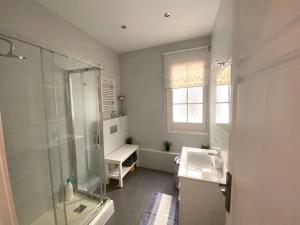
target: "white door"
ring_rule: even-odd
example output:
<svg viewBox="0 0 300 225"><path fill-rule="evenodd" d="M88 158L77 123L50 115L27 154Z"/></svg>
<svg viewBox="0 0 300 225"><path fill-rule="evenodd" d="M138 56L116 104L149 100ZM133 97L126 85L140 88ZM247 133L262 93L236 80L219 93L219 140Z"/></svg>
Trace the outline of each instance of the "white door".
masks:
<svg viewBox="0 0 300 225"><path fill-rule="evenodd" d="M235 2L235 9L234 62L233 77L240 76L244 78L235 84L235 98L233 118L233 128L232 147L230 155L230 165L233 176L233 185L231 213L227 215L227 225L300 225L300 219L300 0L240 0Z"/></svg>
<svg viewBox="0 0 300 225"><path fill-rule="evenodd" d="M300 225L300 219L300 0L235 0L234 29L234 54L233 77L243 77L234 85L233 126L230 159L230 169L233 175L233 188L230 214L227 214L227 225Z"/></svg>
<svg viewBox="0 0 300 225"><path fill-rule="evenodd" d="M0 225L17 225L17 221L16 216L14 204L12 196L10 182L8 174L8 170L7 166L5 150L4 146L3 135L1 119L1 113L0 115Z"/></svg>

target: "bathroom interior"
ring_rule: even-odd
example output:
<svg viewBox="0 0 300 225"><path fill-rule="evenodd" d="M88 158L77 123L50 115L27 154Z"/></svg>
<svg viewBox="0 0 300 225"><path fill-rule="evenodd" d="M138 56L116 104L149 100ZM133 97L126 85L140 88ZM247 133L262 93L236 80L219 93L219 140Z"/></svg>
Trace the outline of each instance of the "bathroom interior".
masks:
<svg viewBox="0 0 300 225"><path fill-rule="evenodd" d="M264 0L172 0L160 1L138 0L125 1L115 0L82 1L58 0L0 0L0 225L226 225L300 225L299 208L300 162L298 133L300 106L297 102L300 63L300 3L296 1Z"/></svg>

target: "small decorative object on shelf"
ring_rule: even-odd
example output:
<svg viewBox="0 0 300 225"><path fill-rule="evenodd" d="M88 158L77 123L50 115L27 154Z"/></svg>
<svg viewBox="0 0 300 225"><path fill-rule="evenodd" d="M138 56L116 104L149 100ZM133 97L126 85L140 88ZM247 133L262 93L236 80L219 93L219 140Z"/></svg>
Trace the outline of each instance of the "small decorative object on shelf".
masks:
<svg viewBox="0 0 300 225"><path fill-rule="evenodd" d="M163 142L164 148L165 146L165 151L169 152L172 144L172 142L170 142L166 140L166 141Z"/></svg>
<svg viewBox="0 0 300 225"><path fill-rule="evenodd" d="M119 98L118 99L120 102L120 115L123 116L124 114L122 108L123 110L123 102L125 99L125 97L121 95L117 97Z"/></svg>
<svg viewBox="0 0 300 225"><path fill-rule="evenodd" d="M127 137L125 141L126 144L132 144L132 139L133 141L132 137Z"/></svg>

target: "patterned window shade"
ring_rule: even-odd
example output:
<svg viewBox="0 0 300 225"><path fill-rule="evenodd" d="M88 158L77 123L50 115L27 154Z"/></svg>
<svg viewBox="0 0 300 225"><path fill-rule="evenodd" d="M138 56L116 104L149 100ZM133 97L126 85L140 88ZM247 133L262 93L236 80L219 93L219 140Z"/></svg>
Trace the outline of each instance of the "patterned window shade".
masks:
<svg viewBox="0 0 300 225"><path fill-rule="evenodd" d="M216 78L216 85L230 85L231 83L231 65L227 65L224 67L217 73Z"/></svg>
<svg viewBox="0 0 300 225"><path fill-rule="evenodd" d="M194 87L205 86L206 82L206 77L208 73L209 65L209 54L208 47L204 49L196 49L179 52L170 53L164 55L164 89L177 88L183 88Z"/></svg>

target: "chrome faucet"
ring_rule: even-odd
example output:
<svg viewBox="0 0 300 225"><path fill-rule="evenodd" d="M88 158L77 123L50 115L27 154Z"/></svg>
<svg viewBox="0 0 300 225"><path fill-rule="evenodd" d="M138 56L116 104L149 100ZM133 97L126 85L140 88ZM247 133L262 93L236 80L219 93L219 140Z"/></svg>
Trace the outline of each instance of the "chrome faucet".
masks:
<svg viewBox="0 0 300 225"><path fill-rule="evenodd" d="M213 153L209 153L210 156L214 156L215 157L214 162L214 166L216 169L223 170L223 166L224 162L222 158L222 152L220 147L216 148L218 147L214 148L213 149L213 150L217 151Z"/></svg>
<svg viewBox="0 0 300 225"><path fill-rule="evenodd" d="M207 153L211 156L215 156L219 158L223 157L222 156L221 149L220 147L213 147L212 149L216 151L217 152L213 152Z"/></svg>

